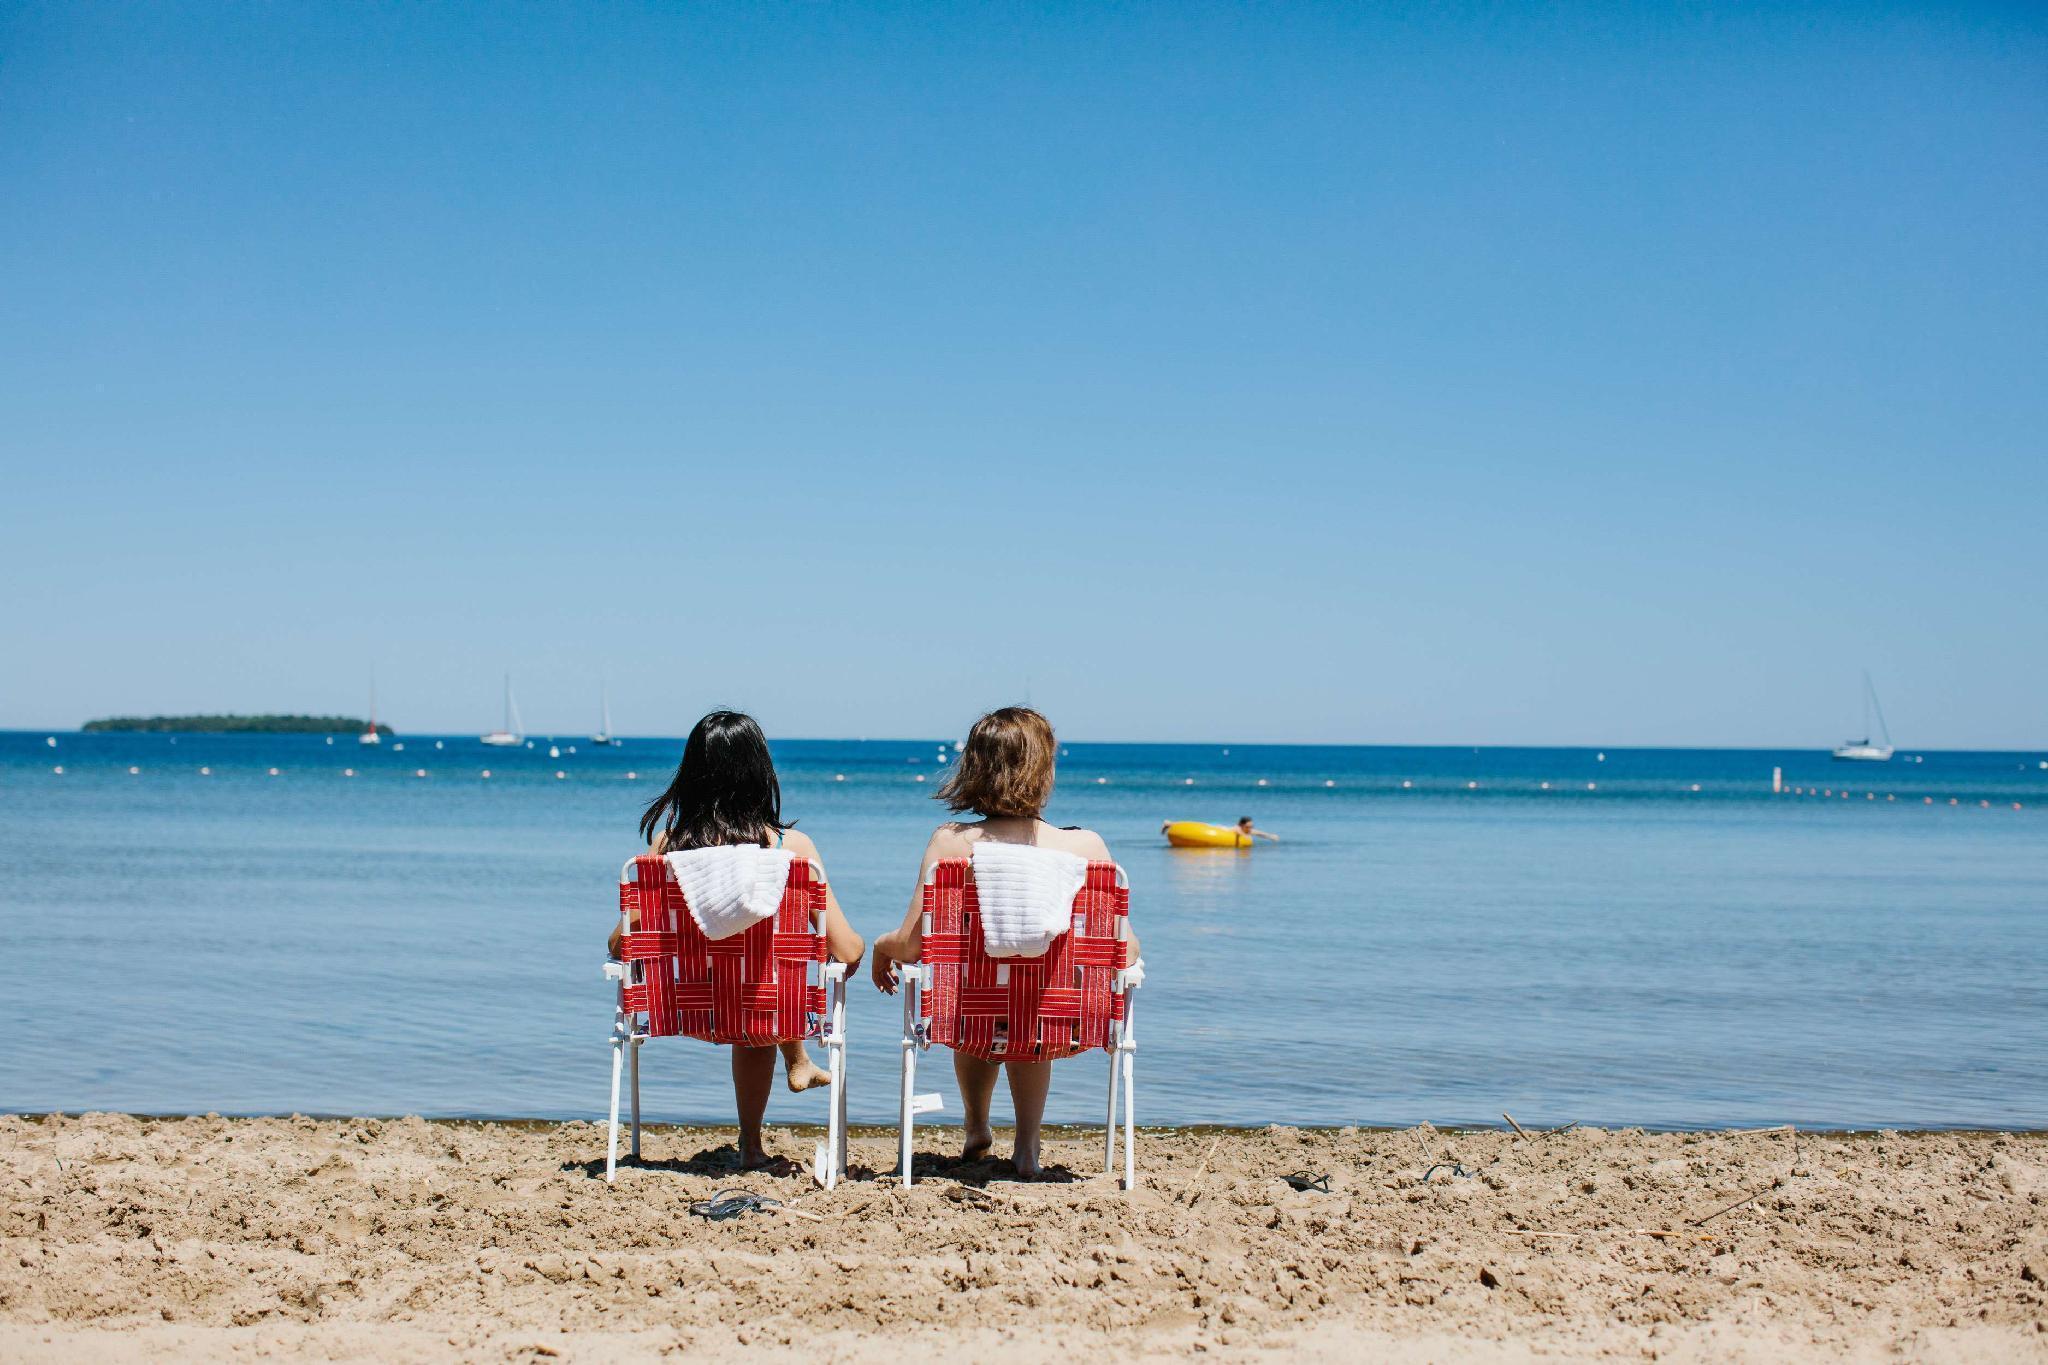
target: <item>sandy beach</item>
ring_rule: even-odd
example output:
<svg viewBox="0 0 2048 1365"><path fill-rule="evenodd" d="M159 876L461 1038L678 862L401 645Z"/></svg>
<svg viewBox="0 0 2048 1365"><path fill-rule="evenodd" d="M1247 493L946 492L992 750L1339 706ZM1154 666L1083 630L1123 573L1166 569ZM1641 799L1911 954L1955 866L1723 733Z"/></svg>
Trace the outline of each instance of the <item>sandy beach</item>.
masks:
<svg viewBox="0 0 2048 1365"><path fill-rule="evenodd" d="M966 1343L973 1357L1022 1361L1070 1351L1480 1361L1607 1356L1648 1359L2048 1359L2048 1134L1651 1133L1578 1127L1552 1134L1410 1130L1155 1131L1141 1135L1142 1187L1127 1195L1095 1170L1100 1137L1077 1129L1053 1134L1047 1157L1074 1176L1064 1183L1016 1183L996 1165L947 1162L953 1132L925 1135L926 1177L908 1192L875 1177L894 1164L889 1133L858 1134L850 1183L827 1195L801 1176L733 1172L729 1130L656 1128L613 1188L603 1183L601 1127L364 1120L153 1118L100 1115L0 1118L0 1356L14 1361L281 1356L394 1360L815 1356L880 1361ZM687 1213L690 1202L734 1186L780 1198L788 1208L712 1224ZM801 1158L813 1135L779 1128L776 1149ZM1282 1176L1327 1175L1329 1191L1292 1189Z"/></svg>

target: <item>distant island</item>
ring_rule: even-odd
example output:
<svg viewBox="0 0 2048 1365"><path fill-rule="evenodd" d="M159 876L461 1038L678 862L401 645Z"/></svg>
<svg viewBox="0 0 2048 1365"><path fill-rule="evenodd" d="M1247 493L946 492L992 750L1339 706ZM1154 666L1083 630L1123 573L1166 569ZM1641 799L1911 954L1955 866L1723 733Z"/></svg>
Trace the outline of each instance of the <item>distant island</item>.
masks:
<svg viewBox="0 0 2048 1365"><path fill-rule="evenodd" d="M154 732L264 734L327 734L360 733L371 727L365 719L341 716L276 715L191 715L187 716L122 717L92 720L81 726L82 732ZM382 736L395 734L391 727L380 723L375 728Z"/></svg>

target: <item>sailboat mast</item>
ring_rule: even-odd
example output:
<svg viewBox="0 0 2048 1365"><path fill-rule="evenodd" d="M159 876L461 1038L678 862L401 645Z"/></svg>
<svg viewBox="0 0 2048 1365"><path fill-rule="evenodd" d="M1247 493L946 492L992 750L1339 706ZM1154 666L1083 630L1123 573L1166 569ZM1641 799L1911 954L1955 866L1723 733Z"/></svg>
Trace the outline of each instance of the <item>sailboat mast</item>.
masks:
<svg viewBox="0 0 2048 1365"><path fill-rule="evenodd" d="M1868 712L1875 711L1880 733L1885 744L1889 746L1891 741L1881 705L1867 670L1864 677L1866 692L1866 729Z"/></svg>

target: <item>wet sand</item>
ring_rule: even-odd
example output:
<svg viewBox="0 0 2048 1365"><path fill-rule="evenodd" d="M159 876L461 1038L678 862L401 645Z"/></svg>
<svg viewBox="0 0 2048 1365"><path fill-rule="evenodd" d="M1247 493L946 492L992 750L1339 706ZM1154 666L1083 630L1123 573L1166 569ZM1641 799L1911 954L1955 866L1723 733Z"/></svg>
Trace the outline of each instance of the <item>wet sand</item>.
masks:
<svg viewBox="0 0 2048 1365"><path fill-rule="evenodd" d="M802 1176L732 1171L731 1130L651 1128L643 1162L604 1184L602 1127L302 1119L87 1117L0 1117L0 1357L10 1361L308 1356L343 1360L796 1358L884 1361L960 1348L967 1358L1024 1361L1075 1351L1272 1358L1508 1361L1534 1358L2048 1360L2048 1133L1682 1134L1576 1128L1550 1135L1412 1130L1145 1131L1140 1138L1141 1188L1127 1195L1100 1174L1100 1134L1062 1129L1046 1154L1066 1183L1016 1183L995 1163L949 1163L957 1132L922 1129L920 1183L906 1191L877 1177L894 1165L892 1133L856 1134L851 1182L826 1195ZM768 1193L790 1209L708 1224L686 1208L723 1187ZM776 1150L802 1160L815 1134L781 1129ZM1328 1192L1289 1188L1292 1172L1328 1176Z"/></svg>

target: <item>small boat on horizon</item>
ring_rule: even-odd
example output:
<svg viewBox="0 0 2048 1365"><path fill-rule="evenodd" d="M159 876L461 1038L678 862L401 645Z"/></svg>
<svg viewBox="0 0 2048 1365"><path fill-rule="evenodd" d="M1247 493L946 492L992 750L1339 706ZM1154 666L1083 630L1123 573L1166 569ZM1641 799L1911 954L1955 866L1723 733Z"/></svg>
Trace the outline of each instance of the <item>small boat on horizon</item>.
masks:
<svg viewBox="0 0 2048 1365"><path fill-rule="evenodd" d="M494 747L518 747L524 743L523 724L520 720L508 673L504 685L504 724L501 729L480 736L480 743Z"/></svg>
<svg viewBox="0 0 2048 1365"><path fill-rule="evenodd" d="M599 730L590 737L590 743L601 746L610 746L616 744L611 732L608 702L608 687L601 683L601 722Z"/></svg>
<svg viewBox="0 0 2048 1365"><path fill-rule="evenodd" d="M1832 750L1832 757L1839 761L1864 761L1869 762L1888 761L1893 757L1894 749L1870 675L1866 670L1863 675L1864 700L1864 738L1846 742ZM1872 742L1870 723L1874 713L1877 723L1877 733L1883 738L1881 743Z"/></svg>
<svg viewBox="0 0 2048 1365"><path fill-rule="evenodd" d="M368 728L358 735L358 744L366 746L382 745L382 738L377 726L376 713L376 691L373 677L371 683Z"/></svg>

